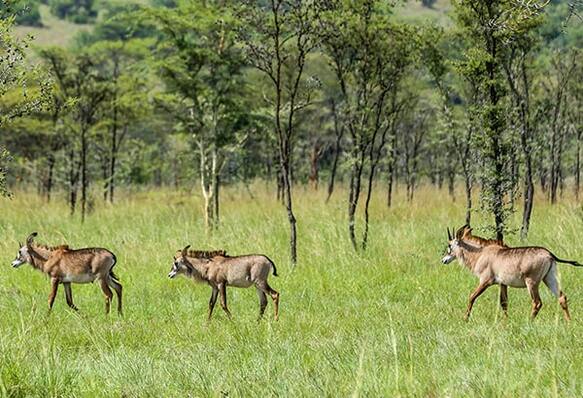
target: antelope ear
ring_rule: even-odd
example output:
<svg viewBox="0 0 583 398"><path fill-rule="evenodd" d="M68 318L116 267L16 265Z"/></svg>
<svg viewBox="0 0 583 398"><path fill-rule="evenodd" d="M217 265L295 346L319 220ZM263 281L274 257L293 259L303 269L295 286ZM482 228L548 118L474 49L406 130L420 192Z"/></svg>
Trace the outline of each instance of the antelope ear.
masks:
<svg viewBox="0 0 583 398"><path fill-rule="evenodd" d="M182 256L186 256L187 255L187 251L191 246L192 245L187 245L182 251Z"/></svg>
<svg viewBox="0 0 583 398"><path fill-rule="evenodd" d="M28 237L26 241L27 245L29 246L33 243L33 239L39 234L36 232L32 232Z"/></svg>

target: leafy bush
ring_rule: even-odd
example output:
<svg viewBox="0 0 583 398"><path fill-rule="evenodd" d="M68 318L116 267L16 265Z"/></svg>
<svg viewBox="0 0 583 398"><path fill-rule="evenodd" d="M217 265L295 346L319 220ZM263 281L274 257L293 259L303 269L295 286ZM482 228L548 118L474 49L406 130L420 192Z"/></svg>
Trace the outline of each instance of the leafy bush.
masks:
<svg viewBox="0 0 583 398"><path fill-rule="evenodd" d="M43 27L39 10L39 1L23 1L25 0L17 2L14 6L15 16L15 24L19 25L34 26Z"/></svg>
<svg viewBox="0 0 583 398"><path fill-rule="evenodd" d="M49 0L49 5L52 13L62 19L66 19L72 22L81 24L82 23L90 23L94 22L97 16L97 12L94 8L93 0Z"/></svg>

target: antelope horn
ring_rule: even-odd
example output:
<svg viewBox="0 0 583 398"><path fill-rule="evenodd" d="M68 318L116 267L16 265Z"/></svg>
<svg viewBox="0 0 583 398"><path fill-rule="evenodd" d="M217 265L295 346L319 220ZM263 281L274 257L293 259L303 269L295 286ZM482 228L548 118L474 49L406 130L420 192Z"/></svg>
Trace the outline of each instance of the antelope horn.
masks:
<svg viewBox="0 0 583 398"><path fill-rule="evenodd" d="M452 237L449 227L447 227L448 240L452 240Z"/></svg>
<svg viewBox="0 0 583 398"><path fill-rule="evenodd" d="M469 227L469 225L467 224L465 224L456 231L456 239L461 239L463 236L463 234L467 227L468 229Z"/></svg>
<svg viewBox="0 0 583 398"><path fill-rule="evenodd" d="M33 242L33 239L39 234L36 232L32 232L28 237L26 241L27 246L31 246Z"/></svg>
<svg viewBox="0 0 583 398"><path fill-rule="evenodd" d="M187 255L187 251L191 246L192 245L187 245L182 251L182 256L186 256Z"/></svg>

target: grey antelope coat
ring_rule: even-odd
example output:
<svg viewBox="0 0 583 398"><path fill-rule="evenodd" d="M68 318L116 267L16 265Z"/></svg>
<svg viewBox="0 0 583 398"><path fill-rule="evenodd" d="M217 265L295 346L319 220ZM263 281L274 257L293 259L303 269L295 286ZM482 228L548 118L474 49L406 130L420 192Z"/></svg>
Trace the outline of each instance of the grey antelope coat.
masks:
<svg viewBox="0 0 583 398"><path fill-rule="evenodd" d="M578 262L570 260L563 260L558 258L546 248L540 247L508 247L503 242L483 239L472 235L470 227L466 225L458 230L454 239L448 229L448 243L447 252L442 261L446 265L456 258L479 279L479 284L470 296L465 318L469 318L475 300L490 286L497 284L501 286L500 299L500 304L505 314L507 313L507 286L519 288L527 288L532 300L531 318L535 318L542 306L542 302L539 292L539 287L541 280L558 300L567 320L571 319L567 304L567 296L561 291L557 275L557 263L566 263L576 266L582 266Z"/></svg>
<svg viewBox="0 0 583 398"><path fill-rule="evenodd" d="M274 263L265 255L256 255L228 256L225 251L213 251L213 252L189 250L190 245L175 254L173 266L168 276L172 278L180 274L198 281L208 283L212 289L208 311L208 320L210 320L218 296L220 295L220 305L230 319L231 314L227 306L227 299L226 290L227 286L245 288L255 285L260 304L259 319L263 316L267 303L267 294L272 298L274 306L274 318L278 320L279 293L270 287L267 280L270 272L273 271L273 275L278 276Z"/></svg>

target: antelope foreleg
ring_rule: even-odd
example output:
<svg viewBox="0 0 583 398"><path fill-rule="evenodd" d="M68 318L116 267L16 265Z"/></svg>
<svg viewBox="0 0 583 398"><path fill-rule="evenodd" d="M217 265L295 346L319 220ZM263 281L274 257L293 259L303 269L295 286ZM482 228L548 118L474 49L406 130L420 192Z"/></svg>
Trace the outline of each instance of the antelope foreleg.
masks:
<svg viewBox="0 0 583 398"><path fill-rule="evenodd" d="M464 315L464 320L468 320L474 303L477 298L491 285L491 281L488 281L484 282L480 282L480 283L476 289L474 290L470 296L465 316Z"/></svg>
<svg viewBox="0 0 583 398"><path fill-rule="evenodd" d="M74 304L73 302L71 284L70 282L64 282L63 284L65 292L66 301L69 307L74 310L77 311L78 309Z"/></svg>
<svg viewBox="0 0 583 398"><path fill-rule="evenodd" d="M508 311L507 313L508 307L508 300L507 285L501 284L500 287L500 305L503 311L505 316L508 317Z"/></svg>
<svg viewBox="0 0 583 398"><path fill-rule="evenodd" d="M215 306L219 291L220 290L214 287L213 286L211 296L209 301L208 314L208 321L210 322L212 315L214 307Z"/></svg>

